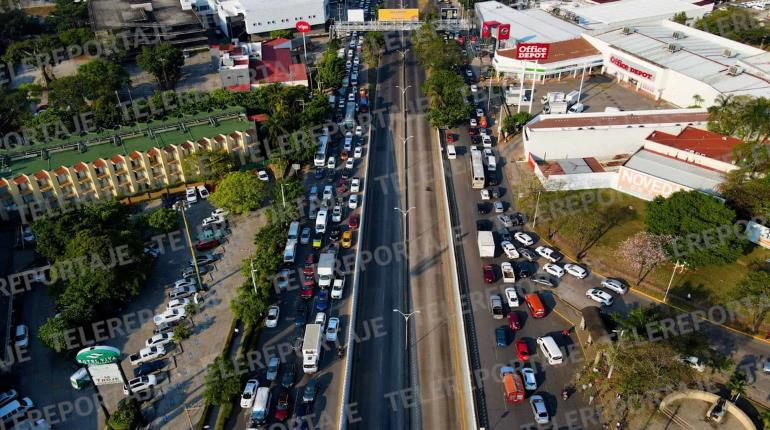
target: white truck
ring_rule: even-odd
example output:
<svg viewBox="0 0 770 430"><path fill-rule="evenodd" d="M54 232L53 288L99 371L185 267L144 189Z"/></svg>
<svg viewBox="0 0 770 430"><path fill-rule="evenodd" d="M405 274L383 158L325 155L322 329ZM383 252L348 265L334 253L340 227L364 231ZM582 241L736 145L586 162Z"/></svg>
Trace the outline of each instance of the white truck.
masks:
<svg viewBox="0 0 770 430"><path fill-rule="evenodd" d="M320 324L308 324L306 327L302 346L303 360L303 370L305 374L311 374L318 371L318 364L320 360L321 344L322 328Z"/></svg>
<svg viewBox="0 0 770 430"><path fill-rule="evenodd" d="M580 94L580 92L576 90L573 90L566 95L564 101L566 101L570 106L578 102L578 97Z"/></svg>
<svg viewBox="0 0 770 430"><path fill-rule="evenodd" d="M477 239L480 257L485 258L493 258L495 255L495 244L493 235L491 231L479 231Z"/></svg>
<svg viewBox="0 0 770 430"><path fill-rule="evenodd" d="M565 99L565 94L562 92L548 92L547 94L541 97L541 100L542 104L551 104L549 103L564 101Z"/></svg>
<svg viewBox="0 0 770 430"><path fill-rule="evenodd" d="M514 271L511 262L504 262L501 264L501 268L503 280L504 283L515 283L516 279Z"/></svg>
<svg viewBox="0 0 770 430"><path fill-rule="evenodd" d="M566 114L569 107L569 104L565 101L554 101L549 103L543 107L543 112L547 114Z"/></svg>
<svg viewBox="0 0 770 430"><path fill-rule="evenodd" d="M319 288L328 288L334 280L334 271L336 264L336 255L334 252L328 251L320 254L317 270L319 278Z"/></svg>

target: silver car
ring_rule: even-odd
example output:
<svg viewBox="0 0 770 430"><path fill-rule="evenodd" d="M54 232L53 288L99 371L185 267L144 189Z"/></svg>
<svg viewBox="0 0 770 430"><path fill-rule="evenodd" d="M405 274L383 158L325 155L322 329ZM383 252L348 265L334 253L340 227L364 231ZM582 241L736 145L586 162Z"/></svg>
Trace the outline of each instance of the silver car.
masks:
<svg viewBox="0 0 770 430"><path fill-rule="evenodd" d="M627 293L628 289L624 282L618 279L612 278L608 278L601 282L601 286L619 294L623 294Z"/></svg>
<svg viewBox="0 0 770 430"><path fill-rule="evenodd" d="M267 369L266 378L269 381L274 381L277 377L279 371L280 363L280 359L276 356L272 356L269 360Z"/></svg>
<svg viewBox="0 0 770 430"><path fill-rule="evenodd" d="M530 402L535 420L539 424L545 424L549 423L550 419L543 397L539 395L535 395L530 398Z"/></svg>
<svg viewBox="0 0 770 430"><path fill-rule="evenodd" d="M586 293L586 297L591 299L602 305L607 306L611 306L614 301L613 297L605 291L598 289L589 289Z"/></svg>

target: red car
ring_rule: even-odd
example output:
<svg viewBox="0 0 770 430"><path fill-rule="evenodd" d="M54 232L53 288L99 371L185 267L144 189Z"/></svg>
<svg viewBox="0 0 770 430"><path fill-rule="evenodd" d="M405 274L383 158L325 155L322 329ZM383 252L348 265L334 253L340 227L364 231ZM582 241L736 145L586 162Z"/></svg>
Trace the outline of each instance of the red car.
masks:
<svg viewBox="0 0 770 430"><path fill-rule="evenodd" d="M304 262L306 267L311 266L316 262L315 255L314 253L311 253L307 255Z"/></svg>
<svg viewBox="0 0 770 430"><path fill-rule="evenodd" d="M219 239L209 239L211 240L203 241L199 241L195 246L196 249L200 251L209 250L214 248L218 246L220 243Z"/></svg>
<svg viewBox="0 0 770 430"><path fill-rule="evenodd" d="M507 319L508 317L509 328L513 331L519 330L521 327L519 319L516 313L514 312L509 312Z"/></svg>
<svg viewBox="0 0 770 430"><path fill-rule="evenodd" d="M348 181L344 179L340 179L337 183L336 189L338 194L343 194L347 192L348 190Z"/></svg>
<svg viewBox="0 0 770 430"><path fill-rule="evenodd" d="M302 299L311 299L313 296L313 287L311 286L304 286L303 284L300 295Z"/></svg>
<svg viewBox="0 0 770 430"><path fill-rule="evenodd" d="M528 347L526 341L519 339L514 342L517 356L520 361L528 361L529 359Z"/></svg>
<svg viewBox="0 0 770 430"><path fill-rule="evenodd" d="M348 227L352 230L357 229L359 226L359 215L357 214L351 214L349 218Z"/></svg>
<svg viewBox="0 0 770 430"><path fill-rule="evenodd" d="M474 127L471 127L468 129L468 133L470 136L474 136L479 134L478 128Z"/></svg>
<svg viewBox="0 0 770 430"><path fill-rule="evenodd" d="M314 276L312 275L310 276L306 276L304 277L303 286L313 288L315 284Z"/></svg>
<svg viewBox="0 0 770 430"><path fill-rule="evenodd" d="M495 277L494 268L491 264L488 264L483 266L483 274L484 282L490 284L494 282L495 281Z"/></svg>
<svg viewBox="0 0 770 430"><path fill-rule="evenodd" d="M281 392L278 398L278 402L276 407L275 416L276 421L284 421L288 417L290 404L289 393L288 389Z"/></svg>
<svg viewBox="0 0 770 430"><path fill-rule="evenodd" d="M448 143L455 143L457 140L457 138L455 134L453 133L447 133L446 139Z"/></svg>
<svg viewBox="0 0 770 430"><path fill-rule="evenodd" d="M314 269L312 265L311 266L303 268L303 272L304 276L309 277L315 276L314 275Z"/></svg>

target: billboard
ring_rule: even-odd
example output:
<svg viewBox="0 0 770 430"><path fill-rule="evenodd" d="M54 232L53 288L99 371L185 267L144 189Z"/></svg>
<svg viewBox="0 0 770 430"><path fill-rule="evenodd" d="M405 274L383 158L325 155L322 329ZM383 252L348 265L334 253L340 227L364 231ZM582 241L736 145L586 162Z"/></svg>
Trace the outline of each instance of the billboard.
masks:
<svg viewBox="0 0 770 430"><path fill-rule="evenodd" d="M365 21L364 16L364 10L362 9L348 9L347 14L347 20L350 22L363 22Z"/></svg>
<svg viewBox="0 0 770 430"><path fill-rule="evenodd" d="M378 12L378 21L419 21L419 9L380 9Z"/></svg>
<svg viewBox="0 0 770 430"><path fill-rule="evenodd" d="M649 201L653 200L656 196L668 197L675 192L682 190L690 190L690 188L635 170L624 167L620 168L617 189L622 192L634 195L645 200Z"/></svg>
<svg viewBox="0 0 770 430"><path fill-rule="evenodd" d="M510 34L511 24L500 24L497 29L497 39L500 40L507 40L510 38Z"/></svg>
<svg viewBox="0 0 770 430"><path fill-rule="evenodd" d="M88 365L96 365L112 363L119 361L121 353L117 348L107 346L95 346L91 347L85 348L78 352L75 358L78 363Z"/></svg>
<svg viewBox="0 0 770 430"><path fill-rule="evenodd" d="M516 59L523 60L544 60L548 58L548 56L550 45L546 43L518 43L516 46Z"/></svg>
<svg viewBox="0 0 770 430"><path fill-rule="evenodd" d="M95 365L91 365L88 370L95 385L99 385L120 384L124 383L120 370L117 363L110 363L112 364Z"/></svg>
<svg viewBox="0 0 770 430"><path fill-rule="evenodd" d="M458 19L459 17L459 9L455 8L441 8L441 18L444 19Z"/></svg>
<svg viewBox="0 0 770 430"><path fill-rule="evenodd" d="M500 24L496 21L484 21L482 24L481 33L481 37L486 38L490 37L491 35L491 29Z"/></svg>

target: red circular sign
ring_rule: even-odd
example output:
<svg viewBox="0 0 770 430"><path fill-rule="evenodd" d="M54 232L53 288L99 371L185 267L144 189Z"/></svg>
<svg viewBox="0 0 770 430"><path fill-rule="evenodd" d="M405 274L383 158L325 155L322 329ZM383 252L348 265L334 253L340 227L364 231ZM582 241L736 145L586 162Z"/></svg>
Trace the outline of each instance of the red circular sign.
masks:
<svg viewBox="0 0 770 430"><path fill-rule="evenodd" d="M305 33L309 32L311 27L310 24L304 21L298 21L295 25L296 30L301 33Z"/></svg>

